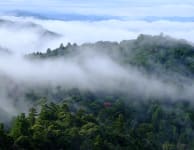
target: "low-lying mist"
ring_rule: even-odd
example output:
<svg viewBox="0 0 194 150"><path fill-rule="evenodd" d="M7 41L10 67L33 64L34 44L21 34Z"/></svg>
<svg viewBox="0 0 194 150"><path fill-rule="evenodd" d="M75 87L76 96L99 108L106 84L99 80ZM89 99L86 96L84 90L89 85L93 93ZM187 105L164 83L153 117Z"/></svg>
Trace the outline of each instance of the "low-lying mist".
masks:
<svg viewBox="0 0 194 150"><path fill-rule="evenodd" d="M192 41L193 30L193 23L188 22L183 26L182 22L159 21L153 22L126 20L122 20L86 21L70 21L48 20L43 20L30 17L1 16L0 23L0 35L1 39L0 44L0 68L0 110L1 114L7 114L7 116L12 116L20 112L26 111L34 104L25 97L26 92L31 90L38 91L40 88L55 87L59 86L68 90L75 88L88 91L95 92L101 91L111 93L121 93L132 96L138 97L162 99L169 99L173 100L184 99L192 101L194 87L193 81L184 76L177 74L177 76L181 76L184 80L180 82L176 78L176 73L172 72L172 76L166 75L163 71L159 77L150 73L146 73L133 66L125 65L114 59L107 53L101 53L97 50L87 50L81 49L79 53L65 58L45 59L31 59L19 55L37 51L44 51L48 48L57 47L60 43L75 42L79 44L86 42L94 42L99 40L118 41L135 38L139 33L158 34L162 31L171 35L182 38L186 38ZM8 51L12 51L16 55L2 54ZM167 81L166 76L169 76ZM0 120L2 118L0 114ZM119 58L119 56L114 58Z"/></svg>
<svg viewBox="0 0 194 150"><path fill-rule="evenodd" d="M22 57L13 55L4 55L0 56L0 73L1 77L0 94L0 100L1 104L0 109L11 115L11 116L27 109L32 106L32 102L29 102L24 95L28 89L38 90L38 88L56 87L59 86L66 89L78 88L80 90L87 90L93 92L101 91L114 93L116 92L120 92L126 95L140 97L158 99L163 99L167 98L173 100L184 99L192 101L194 95L193 90L194 90L193 81L186 79L187 82L178 83L174 82L166 81L162 76L158 77L141 71L134 67L130 66L125 66L110 57L106 54L103 54L95 51L82 50L80 53L70 57L50 59L30 59L26 57Z"/></svg>

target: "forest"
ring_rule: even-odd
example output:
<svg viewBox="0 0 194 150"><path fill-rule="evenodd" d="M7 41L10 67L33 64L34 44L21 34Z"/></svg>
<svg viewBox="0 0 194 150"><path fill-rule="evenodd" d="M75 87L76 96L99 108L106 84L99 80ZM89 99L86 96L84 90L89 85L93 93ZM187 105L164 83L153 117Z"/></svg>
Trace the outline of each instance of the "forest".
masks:
<svg viewBox="0 0 194 150"><path fill-rule="evenodd" d="M62 43L57 49L49 49L45 52L36 52L25 55L23 59L28 62L33 62L33 65L28 65L36 68L37 64L42 67L40 70L33 70L30 74L33 79L29 83L29 80L21 80L20 75L23 79L26 73L22 74L14 72L2 73L0 79L3 84L0 88L6 95L16 108L21 111L11 116L7 120L8 113L2 109L0 117L2 123L0 126L0 149L5 150L40 150L44 149L53 150L101 150L105 149L110 150L190 150L194 149L194 114L193 95L194 61L194 46L190 43L184 40L178 40L162 34L157 36L145 35L141 34L136 39L117 42L112 42L102 41L95 43L87 43L80 45L68 43L65 47ZM61 76L53 73L60 63L50 64L59 59L72 67L80 65L81 71L71 78L66 77L76 70L64 70L71 73ZM108 66L102 70L101 68L104 63ZM62 67L59 67L59 73L63 73ZM45 67L44 62L48 62L49 65ZM85 77L76 78L79 74ZM49 71L44 74L40 71ZM10 52L5 55L12 55ZM54 74L58 77L53 78ZM58 82L51 84L54 81Z"/></svg>

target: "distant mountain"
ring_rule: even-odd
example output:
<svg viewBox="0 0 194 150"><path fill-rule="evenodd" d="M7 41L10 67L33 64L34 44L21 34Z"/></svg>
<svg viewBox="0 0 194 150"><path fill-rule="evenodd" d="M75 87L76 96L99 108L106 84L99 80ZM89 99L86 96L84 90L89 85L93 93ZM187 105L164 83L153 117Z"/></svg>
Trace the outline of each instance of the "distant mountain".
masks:
<svg viewBox="0 0 194 150"><path fill-rule="evenodd" d="M41 19L48 19L43 15L41 15L38 13L28 11L20 10L15 10L7 12L7 14L20 17L22 16L25 17L33 17Z"/></svg>
<svg viewBox="0 0 194 150"><path fill-rule="evenodd" d="M33 12L20 10L14 10L16 11L7 12L7 14L13 15L19 17L33 17L41 19L49 19L58 20L71 21L75 20L86 21L96 21L105 20L116 19L120 19L120 17L112 16L107 16L91 15L87 15L72 13L60 13L62 14L58 13L57 14L55 13L45 13L47 14L41 13L42 14Z"/></svg>
<svg viewBox="0 0 194 150"><path fill-rule="evenodd" d="M40 37L49 38L59 38L61 35L57 33L50 31L42 27L41 25L33 23L34 22L21 22L8 20L2 19L0 19L0 27L5 27L11 29L26 30L24 29L31 30L29 29L34 30L36 30L40 35Z"/></svg>
<svg viewBox="0 0 194 150"><path fill-rule="evenodd" d="M127 17L109 16L91 15L78 14L74 13L41 13L41 14L37 12L26 11L22 10L13 10L15 11L10 11L5 14L7 14L19 17L33 17L41 19L49 19L58 20L71 21L75 20L86 21L97 21L115 19L119 20L126 19L132 20L136 19L132 17ZM137 18L139 19L150 22L158 21L163 20L167 21L188 22L194 22L194 16L188 17L172 16L174 17L163 17L149 16L147 17L141 18Z"/></svg>
<svg viewBox="0 0 194 150"><path fill-rule="evenodd" d="M167 21L182 22L194 22L194 17L193 16L189 17L178 17L180 16L172 17L162 17L148 16L150 17L141 18L144 20L150 22L159 21L163 20Z"/></svg>

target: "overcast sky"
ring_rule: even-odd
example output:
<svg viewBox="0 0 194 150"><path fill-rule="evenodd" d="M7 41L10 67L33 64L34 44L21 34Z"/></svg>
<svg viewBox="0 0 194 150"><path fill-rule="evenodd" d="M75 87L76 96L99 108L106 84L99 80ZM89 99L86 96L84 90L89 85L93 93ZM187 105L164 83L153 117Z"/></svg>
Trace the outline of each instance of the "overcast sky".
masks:
<svg viewBox="0 0 194 150"><path fill-rule="evenodd" d="M57 13L61 14L70 13L82 14L91 15L105 15L131 17L144 17L148 16L171 17L175 16L182 17L189 17L194 16L194 1L192 0L136 0L91 0L36 0L0 0L0 10L2 11L24 10L31 11L38 13Z"/></svg>

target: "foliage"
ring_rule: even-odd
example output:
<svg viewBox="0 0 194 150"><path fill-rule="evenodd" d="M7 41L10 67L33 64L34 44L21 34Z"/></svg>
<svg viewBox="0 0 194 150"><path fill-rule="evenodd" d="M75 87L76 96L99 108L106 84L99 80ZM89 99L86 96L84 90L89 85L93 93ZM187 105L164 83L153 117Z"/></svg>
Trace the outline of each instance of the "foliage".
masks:
<svg viewBox="0 0 194 150"><path fill-rule="evenodd" d="M126 149L137 150L141 149L154 150L173 150L178 148L183 150L188 149L193 149L194 129L194 122L193 118L194 110L192 105L187 105L183 102L173 102L170 104L166 102L156 101L151 101L136 103L135 100L128 103L122 100L118 100L109 98L110 107L106 107L103 101L94 100L90 102L83 100L79 102L71 98L71 104L67 100L60 104L51 103L49 104L43 104L40 111L36 112L34 108L30 109L28 115L22 114L16 117L8 131L3 129L3 125L1 125L0 132L0 139L4 144L0 145L1 149L61 149L83 150L88 149L100 150L103 149ZM94 104L96 109L92 111ZM75 103L78 105L75 108Z"/></svg>

